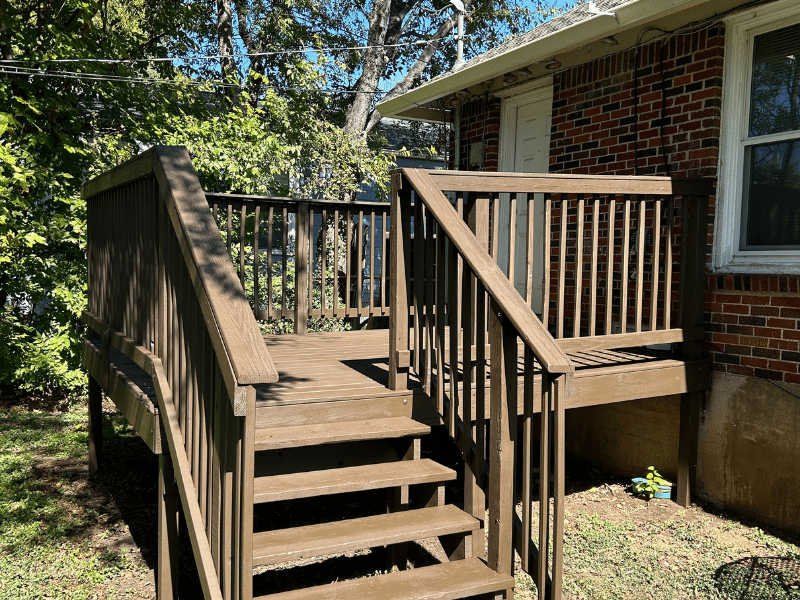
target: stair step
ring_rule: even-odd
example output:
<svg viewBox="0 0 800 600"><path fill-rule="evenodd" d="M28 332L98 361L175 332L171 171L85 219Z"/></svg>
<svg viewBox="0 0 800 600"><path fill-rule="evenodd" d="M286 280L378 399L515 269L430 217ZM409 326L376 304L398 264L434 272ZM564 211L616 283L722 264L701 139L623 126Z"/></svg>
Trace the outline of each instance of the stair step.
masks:
<svg viewBox="0 0 800 600"><path fill-rule="evenodd" d="M514 580L511 576L499 574L488 567L480 559L474 558L439 564L422 568L398 571L383 575L352 580L261 597L255 600L374 600L378 598L390 598L394 600L452 600L499 592L513 588Z"/></svg>
<svg viewBox="0 0 800 600"><path fill-rule="evenodd" d="M325 495L394 487L447 481L456 479L456 472L429 459L420 459L349 467L255 478L255 503L271 502Z"/></svg>
<svg viewBox="0 0 800 600"><path fill-rule="evenodd" d="M256 533L253 538L254 552L254 565L263 565L375 547L427 538L472 531L479 528L479 522L452 504L341 521L266 532Z"/></svg>
<svg viewBox="0 0 800 600"><path fill-rule="evenodd" d="M351 441L382 439L426 435L430 433L430 427L410 418L403 416L352 421L322 423L318 424L256 429L255 442L256 451L274 450L304 446L309 446Z"/></svg>

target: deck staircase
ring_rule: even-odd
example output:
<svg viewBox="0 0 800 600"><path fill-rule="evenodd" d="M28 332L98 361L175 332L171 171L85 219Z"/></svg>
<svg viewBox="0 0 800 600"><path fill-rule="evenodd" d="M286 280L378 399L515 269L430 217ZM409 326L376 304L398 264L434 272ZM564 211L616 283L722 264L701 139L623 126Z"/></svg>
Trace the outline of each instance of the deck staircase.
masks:
<svg viewBox="0 0 800 600"><path fill-rule="evenodd" d="M156 147L86 184L89 297L83 358L89 377L89 468L99 467L102 394L107 394L159 458L157 591L159 600L177 599L179 519L184 519L205 600L512 599L517 565L533 577L540 600L562 600L565 514L565 410L582 406L681 395L678 502L689 504L702 393L710 381L708 361L702 357L702 303L708 198L714 191L712 182L648 178L398 171L393 174L391 214L386 203L347 203L204 193L185 148ZM379 571L331 584L297 578L289 590L261 585L264 571L369 550L386 554ZM306 334L310 318L350 319L389 315L389 330ZM422 441L437 426L459 458L452 469L422 455ZM514 261L517 235L500 235L501 220L516 232L517 206L527 205L527 238L524 261ZM435 546L439 563L416 567L408 560L412 541ZM254 319L293 321L294 335L263 335ZM541 317L533 312L535 265L543 266ZM544 217L543 247L537 256L533 224L538 202ZM457 479L464 492L457 507L444 491ZM334 499L351 497L359 509L336 512Z"/></svg>
<svg viewBox="0 0 800 600"><path fill-rule="evenodd" d="M253 540L253 567L351 552L364 549L386 548L386 574L259 597L277 600L358 599L395 598L399 599L493 597L513 588L513 578L496 573L483 562L475 548L474 533L482 531L482 522L445 501L445 483L456 479L456 472L430 459L420 457L421 438L429 434L430 427L407 417L321 423L312 427L292 426L256 430L255 446L258 453L254 494L256 504L314 497L324 502L324 497L335 494L357 494L373 490L387 490L386 513L269 531L256 531ZM407 569L405 545L409 542L437 537L448 561L432 566Z"/></svg>

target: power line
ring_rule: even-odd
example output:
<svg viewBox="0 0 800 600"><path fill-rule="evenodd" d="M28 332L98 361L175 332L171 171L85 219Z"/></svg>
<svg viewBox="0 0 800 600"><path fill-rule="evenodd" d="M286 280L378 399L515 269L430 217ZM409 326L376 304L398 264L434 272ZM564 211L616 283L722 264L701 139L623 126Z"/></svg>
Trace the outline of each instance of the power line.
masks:
<svg viewBox="0 0 800 600"><path fill-rule="evenodd" d="M27 58L11 59L0 59L0 65L26 64L33 63L78 63L127 64L145 62L168 62L181 61L185 62L217 60L221 58L253 58L293 54L322 53L365 50L381 48L394 48L428 44L429 40L418 40L418 41L379 45L369 45L346 47L307 48L255 53L235 53L227 55L182 56L160 57L130 58L125 59L115 58L74 58L40 59Z"/></svg>
<svg viewBox="0 0 800 600"><path fill-rule="evenodd" d="M170 85L194 87L214 86L218 87L239 88L239 85L218 80L207 80L201 81L140 77L130 77L68 71L44 71L23 67L5 67L0 64L0 74L7 75L18 75L30 77L43 77L87 81L114 83L136 83L148 85ZM307 88L292 86L283 86L263 85L264 89L286 92L334 94L387 94L387 91L378 89L370 90L350 90L342 88Z"/></svg>

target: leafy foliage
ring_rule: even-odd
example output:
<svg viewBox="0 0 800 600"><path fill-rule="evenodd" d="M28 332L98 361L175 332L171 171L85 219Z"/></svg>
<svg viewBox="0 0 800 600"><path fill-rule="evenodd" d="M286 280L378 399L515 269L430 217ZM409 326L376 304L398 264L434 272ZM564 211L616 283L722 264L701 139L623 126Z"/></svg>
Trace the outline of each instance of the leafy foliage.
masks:
<svg viewBox="0 0 800 600"><path fill-rule="evenodd" d="M652 498L660 491L660 487L668 487L672 485L669 481L661 477L660 473L656 470L654 466L649 466L647 474L643 481L637 481L633 484L632 488L634 492L643 496L648 500Z"/></svg>

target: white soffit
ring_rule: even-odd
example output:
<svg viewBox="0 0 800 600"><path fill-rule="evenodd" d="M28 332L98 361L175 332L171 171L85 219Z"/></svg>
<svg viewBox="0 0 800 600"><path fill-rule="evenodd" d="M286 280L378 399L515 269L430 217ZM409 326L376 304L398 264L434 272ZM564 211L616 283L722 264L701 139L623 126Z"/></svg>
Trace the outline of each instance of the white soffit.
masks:
<svg viewBox="0 0 800 600"><path fill-rule="evenodd" d="M436 101L458 91L475 86L508 72L524 68L538 61L546 61L557 55L562 62L565 54L578 49L609 35L618 36L635 29L634 36L644 26L678 13L685 13L687 22L710 16L745 2L733 0L661 0L634 0L613 8L619 22L611 16L596 16L579 22L511 49L495 57L482 61L473 59L458 71L445 74L403 94L384 100L378 104L377 108L383 116L423 120L441 120L441 113L434 108ZM599 55L585 58L579 62L596 59ZM622 44L627 47L633 44Z"/></svg>

